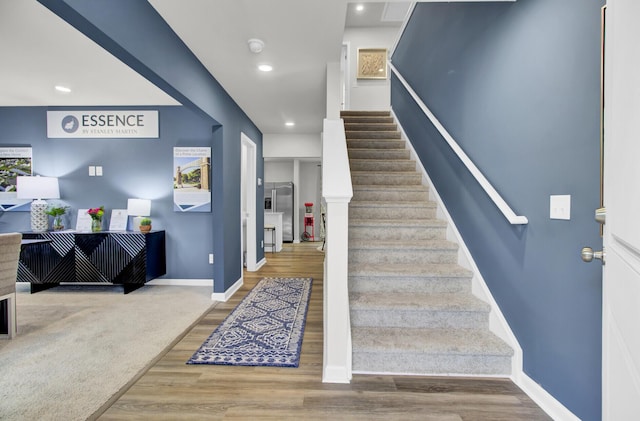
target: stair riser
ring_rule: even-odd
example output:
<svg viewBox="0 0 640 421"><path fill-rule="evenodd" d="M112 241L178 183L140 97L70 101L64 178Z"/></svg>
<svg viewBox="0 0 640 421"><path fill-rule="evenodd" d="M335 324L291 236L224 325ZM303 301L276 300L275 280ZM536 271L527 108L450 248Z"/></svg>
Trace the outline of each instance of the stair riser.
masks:
<svg viewBox="0 0 640 421"><path fill-rule="evenodd" d="M351 218L360 219L389 219L393 220L422 219L435 218L436 211L434 208L418 207L409 207L405 208L393 207L372 207L368 208L364 207L350 207L349 212Z"/></svg>
<svg viewBox="0 0 640 421"><path fill-rule="evenodd" d="M488 322L488 312L460 311L431 311L425 310L421 311L411 310L407 311L399 310L391 310L381 311L374 309L369 310L352 308L350 314L350 318L352 326L367 327L387 327L410 328L440 328L453 329L458 328L463 329L474 328L480 328L486 326Z"/></svg>
<svg viewBox="0 0 640 421"><path fill-rule="evenodd" d="M348 256L349 262L354 263L385 264L409 264L432 263L455 263L457 259L457 252L448 250L427 251L423 250L394 250L390 249L386 250L381 250L351 249Z"/></svg>
<svg viewBox="0 0 640 421"><path fill-rule="evenodd" d="M446 227L368 227L351 227L349 230L349 239L365 239L373 241L380 240L422 240L445 239L446 233Z"/></svg>
<svg viewBox="0 0 640 421"><path fill-rule="evenodd" d="M509 357L495 356L468 356L440 355L405 353L376 353L360 352L353 350L353 372L368 372L429 375L509 375L511 371L511 361Z"/></svg>
<svg viewBox="0 0 640 421"><path fill-rule="evenodd" d="M362 174L352 173L352 184L357 185L383 185L387 186L412 185L421 185L422 178L420 174L394 174L390 173L380 174Z"/></svg>
<svg viewBox="0 0 640 421"><path fill-rule="evenodd" d="M341 118L358 117L376 117L380 116L385 117L390 117L391 115L389 111L383 111L375 110L371 111L353 110L345 110L340 112Z"/></svg>
<svg viewBox="0 0 640 421"><path fill-rule="evenodd" d="M351 124L359 123L370 124L377 124L375 123L384 124L393 124L394 122L393 117L385 117L379 116L381 117L348 116L350 117L343 117L344 125Z"/></svg>
<svg viewBox="0 0 640 421"><path fill-rule="evenodd" d="M396 161L390 160L385 161L375 160L350 160L350 167L351 171L374 171L393 172L391 171L406 172L415 171L416 167L415 162L406 160L405 162L400 160Z"/></svg>
<svg viewBox="0 0 640 421"><path fill-rule="evenodd" d="M379 138L375 140L352 139L352 140L347 139L347 144L348 148L353 149L368 149L377 150L382 149L405 150L406 144L404 140L395 139L388 137L386 138Z"/></svg>
<svg viewBox="0 0 640 421"><path fill-rule="evenodd" d="M400 159L410 159L410 152L408 149L404 149L404 143L401 144L403 145L398 148L370 149L366 148L356 149L350 149L348 153L350 159L368 159L377 160ZM398 142L396 145L400 145Z"/></svg>
<svg viewBox="0 0 640 421"><path fill-rule="evenodd" d="M345 128L345 132L358 131L365 131L369 132L376 131L388 131L397 132L397 124L391 123L375 123L369 122L361 123L345 122L344 126Z"/></svg>
<svg viewBox="0 0 640 421"><path fill-rule="evenodd" d="M371 201L406 202L423 201L428 199L428 191L416 191L380 190L358 190L357 185L354 188L352 202L359 201Z"/></svg>
<svg viewBox="0 0 640 421"><path fill-rule="evenodd" d="M345 131L346 140L355 139L401 139L401 133L397 131Z"/></svg>
<svg viewBox="0 0 640 421"><path fill-rule="evenodd" d="M444 278L440 277L436 278L418 277L381 277L367 276L349 275L349 291L354 292L368 292L401 293L405 292L420 293L471 293L471 284L469 278Z"/></svg>

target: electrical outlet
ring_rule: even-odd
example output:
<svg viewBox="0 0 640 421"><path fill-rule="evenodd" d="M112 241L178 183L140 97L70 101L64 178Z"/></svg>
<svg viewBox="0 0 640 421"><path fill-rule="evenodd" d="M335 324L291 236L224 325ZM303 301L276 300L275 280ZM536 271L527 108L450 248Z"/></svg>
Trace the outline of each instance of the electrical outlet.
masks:
<svg viewBox="0 0 640 421"><path fill-rule="evenodd" d="M214 254L212 253L210 254L209 255L209 264L214 264Z"/></svg>
<svg viewBox="0 0 640 421"><path fill-rule="evenodd" d="M103 170L102 166L96 166L95 169L95 175L98 176L103 176Z"/></svg>
<svg viewBox="0 0 640 421"><path fill-rule="evenodd" d="M88 169L89 176L95 176L96 174L96 167L94 166L89 166Z"/></svg>

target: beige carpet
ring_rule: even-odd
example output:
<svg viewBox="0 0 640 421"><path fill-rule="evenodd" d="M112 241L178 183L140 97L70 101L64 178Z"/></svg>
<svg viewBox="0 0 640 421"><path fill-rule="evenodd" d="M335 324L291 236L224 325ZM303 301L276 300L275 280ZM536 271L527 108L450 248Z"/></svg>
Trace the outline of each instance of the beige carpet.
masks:
<svg viewBox="0 0 640 421"><path fill-rule="evenodd" d="M0 340L0 419L15 420L85 420L97 410L142 370L213 305L210 287L187 287L148 285L125 296L121 286L102 285L80 286L63 286L30 295L28 284L18 284L18 336L12 340Z"/></svg>

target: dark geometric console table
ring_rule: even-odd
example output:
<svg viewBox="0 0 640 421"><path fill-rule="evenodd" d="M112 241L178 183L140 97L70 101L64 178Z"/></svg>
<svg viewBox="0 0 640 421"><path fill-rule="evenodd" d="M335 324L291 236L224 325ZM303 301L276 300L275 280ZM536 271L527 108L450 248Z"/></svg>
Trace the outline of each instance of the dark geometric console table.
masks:
<svg viewBox="0 0 640 421"><path fill-rule="evenodd" d="M150 280L166 274L166 247L164 231L152 231L145 234L138 232L99 232L95 233L67 232L23 233L23 239L45 239L51 242L33 244L21 250L17 281L30 283L32 293L44 290L58 285L62 282L123 284L125 294L140 287Z"/></svg>

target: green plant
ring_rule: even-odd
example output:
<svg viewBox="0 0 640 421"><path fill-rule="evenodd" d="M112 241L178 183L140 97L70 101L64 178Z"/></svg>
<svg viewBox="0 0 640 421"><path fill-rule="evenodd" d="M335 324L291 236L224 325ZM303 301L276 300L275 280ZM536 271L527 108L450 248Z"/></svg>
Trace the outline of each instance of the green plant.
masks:
<svg viewBox="0 0 640 421"><path fill-rule="evenodd" d="M54 217L58 217L63 215L67 212L68 206L56 205L51 205L45 212L46 214Z"/></svg>
<svg viewBox="0 0 640 421"><path fill-rule="evenodd" d="M147 226L151 225L152 222L150 218L144 218L140 221L140 225L143 226Z"/></svg>

